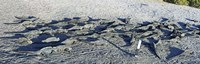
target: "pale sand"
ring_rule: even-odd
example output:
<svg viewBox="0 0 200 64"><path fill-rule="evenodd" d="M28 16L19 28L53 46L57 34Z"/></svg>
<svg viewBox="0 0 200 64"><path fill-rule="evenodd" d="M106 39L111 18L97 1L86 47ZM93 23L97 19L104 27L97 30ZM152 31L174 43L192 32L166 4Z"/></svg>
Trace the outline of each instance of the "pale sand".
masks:
<svg viewBox="0 0 200 64"><path fill-rule="evenodd" d="M3 33L4 32L11 31L15 31L22 30L22 27L16 26L9 26L2 23L13 22L13 20L15 20L14 16L35 16L45 20L57 20L62 19L68 17L68 18L77 17L85 17L89 16L94 18L98 18L113 19L120 18L129 17L139 22L142 21L148 21L157 20L163 17L166 18L170 18L175 17L173 18L179 21L187 22L186 18L198 20L200 20L199 15L200 17L200 9L192 8L187 6L183 6L166 3L160 2L162 1L156 2L155 1L157 0L0 0L0 35L3 36L10 36ZM197 51L199 47L198 41L199 39L193 41L194 43L188 43L192 49ZM1 46L2 50L10 50L16 48L8 45L10 44L8 44L2 43ZM149 62L154 63L153 59L154 60L158 60L159 59L154 59L147 57L149 58L142 58L145 59L140 62L144 63ZM68 64L69 63L75 61L80 61L81 64L81 59L84 59L85 56L83 56L73 60L69 60ZM126 62L132 62L132 60L126 60L130 58L121 58L128 61ZM194 60L194 61L198 59L195 58L200 55L196 55ZM1 42L5 42L6 41L5 40L1 40L0 38ZM192 40L186 40L187 42L191 42ZM51 63L52 62L54 61L45 61ZM42 62L46 62L42 60L41 59L41 64ZM116 60L112 59L111 62ZM139 62L141 61L138 61L135 63ZM39 62L38 58L37 61ZM195 52L198 53L200 52ZM32 60L35 61L37 60Z"/></svg>

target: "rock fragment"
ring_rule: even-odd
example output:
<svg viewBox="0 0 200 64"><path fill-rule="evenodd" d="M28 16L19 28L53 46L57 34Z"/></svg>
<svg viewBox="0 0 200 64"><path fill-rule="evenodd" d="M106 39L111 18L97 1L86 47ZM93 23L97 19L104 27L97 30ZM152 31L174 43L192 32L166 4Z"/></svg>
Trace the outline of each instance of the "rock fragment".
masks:
<svg viewBox="0 0 200 64"><path fill-rule="evenodd" d="M44 40L41 41L47 43L52 42L56 42L60 41L60 39L56 37L51 37L49 38L48 38Z"/></svg>
<svg viewBox="0 0 200 64"><path fill-rule="evenodd" d="M31 44L34 43L30 40L26 38L19 38L18 41L18 43L23 44Z"/></svg>
<svg viewBox="0 0 200 64"><path fill-rule="evenodd" d="M42 55L47 56L51 54L61 53L72 50L72 48L64 45L59 45L61 46L51 47L45 47L35 53L38 55Z"/></svg>
<svg viewBox="0 0 200 64"><path fill-rule="evenodd" d="M21 23L28 22L30 23L35 21L39 19L40 18L37 18L33 16L24 16L18 17L20 16L16 16L14 17L18 19L13 22Z"/></svg>
<svg viewBox="0 0 200 64"><path fill-rule="evenodd" d="M60 43L67 45L72 45L78 42L78 40L74 38L71 38L67 39L64 41Z"/></svg>

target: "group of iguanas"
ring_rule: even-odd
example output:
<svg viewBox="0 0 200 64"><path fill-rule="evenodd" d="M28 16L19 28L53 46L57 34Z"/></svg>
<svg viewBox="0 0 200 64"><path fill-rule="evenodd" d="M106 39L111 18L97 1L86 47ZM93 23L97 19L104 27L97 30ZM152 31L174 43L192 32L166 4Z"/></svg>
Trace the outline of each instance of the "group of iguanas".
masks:
<svg viewBox="0 0 200 64"><path fill-rule="evenodd" d="M158 44L162 44L161 40L165 40L178 39L188 36L196 36L200 35L200 25L193 24L180 22L177 23L176 21L169 19L161 22L161 21L146 22L135 24L131 24L128 22L133 22L135 21L130 21L130 18L123 18L126 20L122 21L116 20L117 21L112 21L104 19L92 20L88 20L88 18L82 19L81 18L75 19L61 20L57 21L45 22L42 20L36 17L32 16L27 16L29 17L15 17L18 19L13 23L6 23L9 24L18 24L25 27L26 29L20 33L16 33L24 36L22 38L26 40L26 42L29 42L29 44L39 44L43 43L47 44L51 43L52 44L59 43L69 39L73 39L80 42L85 42L94 41L100 39L106 39L107 36L115 38L120 37L124 38L130 44L127 46L131 46L133 43L137 43L140 39L143 42L148 42L157 57L161 59L159 55L158 55L156 51L156 47ZM155 40L156 41L148 41L149 38L151 38ZM64 35L63 37L58 37L57 34ZM131 38L127 39L123 36L127 36ZM43 38L39 36L44 36L44 38ZM140 51L138 49L136 52ZM91 38L92 39L87 39L87 38ZM58 46L60 45L55 45Z"/></svg>

